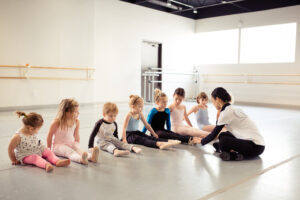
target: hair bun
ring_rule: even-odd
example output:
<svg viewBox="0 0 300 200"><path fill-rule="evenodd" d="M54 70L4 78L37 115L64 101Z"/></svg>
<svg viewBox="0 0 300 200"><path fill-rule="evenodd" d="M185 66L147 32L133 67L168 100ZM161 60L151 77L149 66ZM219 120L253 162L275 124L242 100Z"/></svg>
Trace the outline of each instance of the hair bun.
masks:
<svg viewBox="0 0 300 200"><path fill-rule="evenodd" d="M27 117L26 113L21 111L17 111L16 113L20 119L21 116L26 117Z"/></svg>

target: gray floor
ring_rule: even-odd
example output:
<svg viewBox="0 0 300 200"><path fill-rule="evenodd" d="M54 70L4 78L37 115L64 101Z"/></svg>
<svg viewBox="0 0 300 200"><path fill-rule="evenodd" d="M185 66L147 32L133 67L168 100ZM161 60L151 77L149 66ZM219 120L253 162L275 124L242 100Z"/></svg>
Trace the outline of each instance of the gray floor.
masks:
<svg viewBox="0 0 300 200"><path fill-rule="evenodd" d="M7 145L12 135L21 125L21 121L11 112L0 112L0 199L73 199L162 199L290 199L299 199L300 192L300 161L299 157L300 147L299 133L300 127L300 110L295 110L245 106L240 106L258 125L266 141L266 150L260 159L237 162L222 162L214 153L213 148L209 145L204 147L181 145L168 151L164 151L142 147L143 151L141 155L132 154L125 158L116 158L105 152L100 152L100 163L87 166L73 163L67 168L57 168L51 173L46 173L41 169L30 166L11 166L7 153ZM81 126L80 131L82 148L86 148L89 136L94 124L100 118L101 105L80 107L80 116ZM44 141L50 124L56 113L56 109L40 109L34 111L43 115L45 123L39 135ZM119 104L120 113L117 120L121 133L122 122L125 114L128 110L127 104ZM215 121L216 110L209 105L211 123ZM145 114L151 106L145 106ZM194 115L189 118L194 122ZM189 108L192 104L187 103Z"/></svg>

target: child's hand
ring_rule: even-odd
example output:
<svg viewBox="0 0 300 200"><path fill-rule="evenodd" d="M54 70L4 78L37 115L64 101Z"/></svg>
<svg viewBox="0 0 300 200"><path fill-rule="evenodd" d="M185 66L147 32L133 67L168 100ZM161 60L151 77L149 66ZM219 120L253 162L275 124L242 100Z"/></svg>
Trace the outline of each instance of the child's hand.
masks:
<svg viewBox="0 0 300 200"><path fill-rule="evenodd" d="M153 134L153 137L158 138L160 137L156 134Z"/></svg>
<svg viewBox="0 0 300 200"><path fill-rule="evenodd" d="M20 161L16 160L14 161L12 161L12 165L19 165L20 163Z"/></svg>
<svg viewBox="0 0 300 200"><path fill-rule="evenodd" d="M122 142L126 144L128 143L126 139L123 139Z"/></svg>

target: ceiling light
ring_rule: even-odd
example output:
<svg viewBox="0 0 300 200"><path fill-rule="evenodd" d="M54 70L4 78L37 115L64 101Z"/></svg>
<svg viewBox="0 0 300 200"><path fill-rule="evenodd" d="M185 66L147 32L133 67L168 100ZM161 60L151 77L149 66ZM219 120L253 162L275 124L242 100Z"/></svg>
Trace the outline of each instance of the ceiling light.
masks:
<svg viewBox="0 0 300 200"><path fill-rule="evenodd" d="M193 9L193 13L195 14L199 13L197 11L197 9Z"/></svg>

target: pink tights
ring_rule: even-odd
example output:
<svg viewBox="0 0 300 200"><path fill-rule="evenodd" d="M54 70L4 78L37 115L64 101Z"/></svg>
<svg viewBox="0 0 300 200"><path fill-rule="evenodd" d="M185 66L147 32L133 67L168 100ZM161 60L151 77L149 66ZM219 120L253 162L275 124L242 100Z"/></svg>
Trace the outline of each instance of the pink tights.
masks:
<svg viewBox="0 0 300 200"><path fill-rule="evenodd" d="M34 154L27 156L23 159L23 163L26 164L31 164L41 168L46 168L46 164L49 163L44 159L47 159L50 163L55 165L56 163L59 159L50 149L47 148L46 147L42 153L42 157L36 154Z"/></svg>

